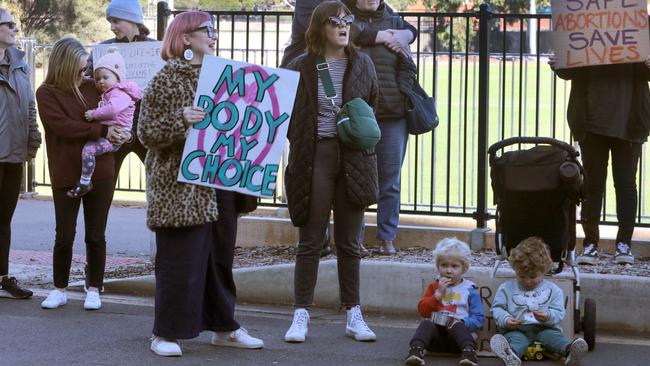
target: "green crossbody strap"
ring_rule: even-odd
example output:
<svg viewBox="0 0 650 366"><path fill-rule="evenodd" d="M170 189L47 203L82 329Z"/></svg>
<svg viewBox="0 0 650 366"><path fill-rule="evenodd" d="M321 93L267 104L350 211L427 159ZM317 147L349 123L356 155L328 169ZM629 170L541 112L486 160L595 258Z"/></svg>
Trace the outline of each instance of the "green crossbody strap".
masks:
<svg viewBox="0 0 650 366"><path fill-rule="evenodd" d="M340 107L336 105L335 100L337 96L336 92L334 88L331 76L329 70L329 65L324 57L320 56L317 61L316 67L323 86L324 91L327 99L331 101L335 111L338 113Z"/></svg>

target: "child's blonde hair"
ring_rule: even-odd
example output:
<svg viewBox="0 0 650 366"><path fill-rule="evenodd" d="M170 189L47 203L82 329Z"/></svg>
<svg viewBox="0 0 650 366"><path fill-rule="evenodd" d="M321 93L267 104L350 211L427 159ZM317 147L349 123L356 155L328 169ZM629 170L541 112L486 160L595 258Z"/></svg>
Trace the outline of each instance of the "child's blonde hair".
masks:
<svg viewBox="0 0 650 366"><path fill-rule="evenodd" d="M544 241L538 237L529 237L521 242L512 250L508 259L509 259L510 264L516 272L518 272L530 275L536 275L540 273L546 273L551 269L552 261L548 247Z"/></svg>
<svg viewBox="0 0 650 366"><path fill-rule="evenodd" d="M432 253L436 269L438 268L441 256L448 257L459 260L463 265L465 272L469 269L470 265L469 258L471 251L468 245L464 242L454 237L455 238L446 238L437 243L436 247Z"/></svg>

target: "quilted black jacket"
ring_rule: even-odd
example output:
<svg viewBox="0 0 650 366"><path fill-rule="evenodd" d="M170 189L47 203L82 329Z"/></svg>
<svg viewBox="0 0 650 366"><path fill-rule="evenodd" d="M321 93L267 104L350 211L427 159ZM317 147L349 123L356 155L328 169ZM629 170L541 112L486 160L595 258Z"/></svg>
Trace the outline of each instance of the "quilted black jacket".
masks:
<svg viewBox="0 0 650 366"><path fill-rule="evenodd" d="M300 72L300 79L288 134L290 145L289 161L285 173L285 184L290 215L292 222L295 226L304 226L308 219L317 130L318 99L317 95L318 77L316 66L317 55L307 54L300 56L292 61L288 68ZM348 201L365 207L377 202L378 188L376 157L374 151L348 149L341 144L341 160L346 178ZM365 54L355 51L348 55L348 62L343 81L343 103L357 97L363 98L372 107L376 106L378 95L378 83L372 60Z"/></svg>

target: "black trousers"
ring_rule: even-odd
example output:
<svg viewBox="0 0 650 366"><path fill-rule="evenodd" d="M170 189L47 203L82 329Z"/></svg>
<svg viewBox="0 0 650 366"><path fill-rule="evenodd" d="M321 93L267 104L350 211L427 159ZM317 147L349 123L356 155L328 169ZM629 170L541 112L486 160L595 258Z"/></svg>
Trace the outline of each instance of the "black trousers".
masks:
<svg viewBox="0 0 650 366"><path fill-rule="evenodd" d="M80 206L83 202L84 223L86 250L88 285L102 289L105 268L106 252L106 246L105 231L114 188L112 179L99 181L93 182L93 188L88 194L76 199L69 198L65 193L72 187L52 190L55 211L56 231L53 259L54 285L58 288L64 288L68 286L73 250L73 244L76 233L77 218Z"/></svg>
<svg viewBox="0 0 650 366"><path fill-rule="evenodd" d="M618 223L618 231L616 241L630 244L634 230L637 204L637 196L636 175L642 147L642 143L632 143L624 140L588 133L584 141L580 142L581 154L587 178L586 186L587 198L581 212L582 225L585 233L584 244L598 244L599 238L599 225L604 193L606 188L607 169L610 151L612 158L612 168L616 197L616 208Z"/></svg>
<svg viewBox="0 0 650 366"><path fill-rule="evenodd" d="M237 216L234 192L216 190L219 215L218 221L195 226L178 228L160 228L155 230L157 247L155 276L156 276L154 335L172 339L188 339L197 337L201 331L233 331L240 327L234 316L236 297L236 288L232 273L232 269L237 228Z"/></svg>
<svg viewBox="0 0 650 366"><path fill-rule="evenodd" d="M129 153L134 152L138 157L144 164L147 150L135 136L134 141L130 144L126 144L122 145L118 151L113 153L114 161L115 183L117 183L122 163L126 157ZM134 130L136 127L134 124Z"/></svg>
<svg viewBox="0 0 650 366"><path fill-rule="evenodd" d="M415 334L410 342L410 346L421 346L432 352L459 353L466 348L476 349L476 341L467 327L461 323L456 323L451 329L435 324L429 320L423 320L417 329Z"/></svg>
<svg viewBox="0 0 650 366"><path fill-rule="evenodd" d="M11 222L16 207L21 185L23 163L8 163L0 162L0 276L8 274L9 258L9 254L11 242Z"/></svg>

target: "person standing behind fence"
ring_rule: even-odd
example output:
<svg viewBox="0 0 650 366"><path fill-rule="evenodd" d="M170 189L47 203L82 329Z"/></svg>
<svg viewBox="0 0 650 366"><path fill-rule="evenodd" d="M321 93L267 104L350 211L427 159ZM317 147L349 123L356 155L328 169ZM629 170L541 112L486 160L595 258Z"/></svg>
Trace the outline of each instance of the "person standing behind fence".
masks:
<svg viewBox="0 0 650 366"><path fill-rule="evenodd" d="M217 36L211 16L205 12L193 11L178 14L170 24L164 37L161 55L166 64L150 83L143 98L138 133L139 138L148 151L145 164L147 184L147 226L156 232L156 265L155 318L150 349L160 356L182 356L182 351L177 340L195 338L204 330L213 331L212 345L244 348L263 348L263 341L249 335L234 318L236 290L232 272L237 225L237 193L177 182L177 178L187 132L192 125L204 119L205 111L192 105L204 56L214 54Z"/></svg>
<svg viewBox="0 0 650 366"><path fill-rule="evenodd" d="M379 100L376 115L381 132L381 139L376 147L379 185L379 197L377 209L377 239L380 240L379 254L392 255L396 253L393 242L396 237L399 220L401 181L401 171L408 140L408 133L405 116L405 97L400 88L399 83L412 82L416 79L416 70L411 68L408 75L399 71L407 68L401 67L401 57L410 57L410 51L405 46L396 52L379 42L362 45L361 50L373 60L380 86ZM389 13L383 0L347 0L346 2L355 16L355 20L351 28L351 38L354 42L363 31L373 32L380 39L385 36L390 29L397 29L408 33L408 24L398 15ZM401 89L411 89L413 84Z"/></svg>
<svg viewBox="0 0 650 366"><path fill-rule="evenodd" d="M54 44L49 60L46 78L36 92L39 114L44 127L50 178L55 212L56 234L53 257L54 289L41 304L42 308L53 309L66 304L67 300L65 290L68 285L72 258L72 250L80 205L83 201L87 266L87 292L84 309L95 310L101 307L99 292L103 285L106 254L105 229L114 189L114 167L112 153L98 156L92 181L94 189L81 198L69 198L66 193L79 181L81 166L81 155L85 142L105 138L115 144L120 144L131 138L130 131L119 126L105 126L101 124L87 122L84 117L86 110L97 107L100 96L93 80L83 77L87 67L88 54L80 42L72 38L62 38Z"/></svg>
<svg viewBox="0 0 650 366"><path fill-rule="evenodd" d="M13 17L7 10L0 8L0 112L0 170L0 297L6 297L20 299L25 299L32 296L32 292L19 286L15 277L9 277L9 255L11 240L11 222L16 207L23 175L23 163L34 158L41 143L41 138L36 119L36 110L34 96L29 77L30 71L23 59L25 53L15 48L17 34L20 30Z"/></svg>
<svg viewBox="0 0 650 366"><path fill-rule="evenodd" d="M586 173L586 200L582 206L581 216L585 237L583 242L584 250L578 258L579 264L596 264L598 257L599 228L610 150L612 157L612 169L616 198L616 208L618 223L614 261L619 264L634 263L634 258L630 246L635 225L637 202L636 174L643 144L647 139L650 128L650 90L648 86L650 79L650 54L645 62L563 69L555 69L555 58L551 56L549 63L559 77L571 81L571 90L567 114L568 123L574 138L580 145L582 160Z"/></svg>
<svg viewBox="0 0 650 366"><path fill-rule="evenodd" d="M309 318L308 308L313 305L314 290L317 279L321 245L333 206L341 306L347 307L346 334L360 341L374 341L376 336L364 321L360 306L359 284L360 260L358 237L365 208L376 201L377 178L374 154L342 145L337 136L335 113L331 101L340 106L354 98L362 98L372 106L376 106L378 87L374 66L368 56L355 50L349 42L349 30L353 17L345 5L338 1L324 1L314 10L306 36L308 53L293 60L287 68L300 72L300 79L288 134L291 148L285 173L285 181L291 222L300 229L294 278L294 314L291 326L284 336L286 342L304 342L307 334ZM337 97L331 100L326 98L323 85L318 76L317 64L322 67L322 58L326 60Z"/></svg>
<svg viewBox="0 0 650 366"><path fill-rule="evenodd" d="M155 41L155 39L149 38L150 31L144 24L144 19L142 9L139 0L112 0L106 10L106 18L111 27L111 31L115 34L115 38L110 39L100 42L100 44L125 43L151 41ZM136 154L142 163L144 163L146 154L146 149L142 144L137 137L137 127L139 119L140 102L138 101L135 105L132 133L134 134L134 139L123 145L118 151L114 153L115 169L115 178L116 184L122 164L127 155L132 152ZM94 74L93 55L91 54L88 61L88 68L86 75L92 78Z"/></svg>

